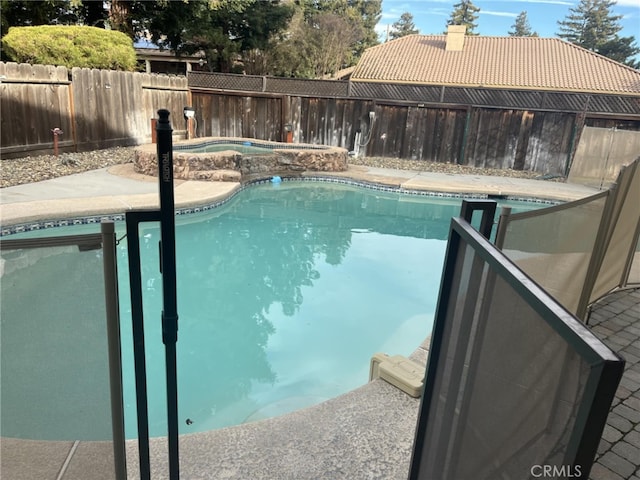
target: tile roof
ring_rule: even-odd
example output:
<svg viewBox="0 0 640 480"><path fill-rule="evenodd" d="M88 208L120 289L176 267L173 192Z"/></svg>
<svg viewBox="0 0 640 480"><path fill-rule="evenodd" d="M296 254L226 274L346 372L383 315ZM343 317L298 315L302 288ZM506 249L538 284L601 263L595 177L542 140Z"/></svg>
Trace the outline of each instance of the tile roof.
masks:
<svg viewBox="0 0 640 480"><path fill-rule="evenodd" d="M640 94L640 72L624 65L557 38L519 37L465 36L463 51L445 51L446 35L409 35L368 49L364 52L351 77L352 81L423 84L518 89L557 90L634 95Z"/></svg>

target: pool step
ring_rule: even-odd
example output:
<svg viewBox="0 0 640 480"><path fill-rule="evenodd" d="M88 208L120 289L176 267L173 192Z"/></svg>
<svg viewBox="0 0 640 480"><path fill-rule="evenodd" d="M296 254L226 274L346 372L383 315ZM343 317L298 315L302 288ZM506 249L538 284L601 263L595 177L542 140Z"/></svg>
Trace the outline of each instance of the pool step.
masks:
<svg viewBox="0 0 640 480"><path fill-rule="evenodd" d="M393 385L414 398L420 397L422 393L424 380L425 367L409 359L400 355L390 356L384 353L377 353L372 356L370 367L370 381L380 378Z"/></svg>

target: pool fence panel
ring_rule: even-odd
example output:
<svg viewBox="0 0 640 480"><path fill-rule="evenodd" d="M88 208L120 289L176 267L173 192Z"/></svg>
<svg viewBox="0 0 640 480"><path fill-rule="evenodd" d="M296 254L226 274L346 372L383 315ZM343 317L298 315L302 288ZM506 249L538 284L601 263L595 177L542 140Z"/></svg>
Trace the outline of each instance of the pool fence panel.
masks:
<svg viewBox="0 0 640 480"><path fill-rule="evenodd" d="M589 305L614 289L640 285L640 255L638 251L640 232L640 157L630 164L623 167L620 172L610 201L612 205L611 214L608 220L608 229L600 249L602 257L588 301Z"/></svg>
<svg viewBox="0 0 640 480"><path fill-rule="evenodd" d="M638 206L640 195L640 158L621 169L616 182L608 189L586 198L543 209L515 214L501 213L495 244L516 264L566 308L580 318L586 321L589 306L611 291L640 283L639 267L638 240L640 233L640 213Z"/></svg>
<svg viewBox="0 0 640 480"><path fill-rule="evenodd" d="M622 376L624 361L601 342L577 319L513 264L509 259L461 217L452 221L435 319L409 474L410 480L444 479L534 478L547 469L553 469L555 477L588 478L617 386Z"/></svg>
<svg viewBox="0 0 640 480"><path fill-rule="evenodd" d="M627 284L629 285L640 286L640 237L636 246L635 252L633 252L633 257L630 265Z"/></svg>
<svg viewBox="0 0 640 480"><path fill-rule="evenodd" d="M126 467L117 286L114 223L106 222L100 233L53 237L4 240L0 242L2 287L0 308L2 317L1 356L1 466L2 476L16 480L38 478L63 478L77 469L89 469L95 479L126 480Z"/></svg>

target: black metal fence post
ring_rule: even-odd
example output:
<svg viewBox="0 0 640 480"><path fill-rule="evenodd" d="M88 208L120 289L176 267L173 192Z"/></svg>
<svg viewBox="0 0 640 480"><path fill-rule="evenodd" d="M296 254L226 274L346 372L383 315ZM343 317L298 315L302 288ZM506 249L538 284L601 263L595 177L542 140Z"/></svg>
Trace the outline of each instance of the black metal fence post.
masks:
<svg viewBox="0 0 640 480"><path fill-rule="evenodd" d="M146 368L144 334L143 296L142 291L142 279L140 259L139 236L139 222L159 221L159 211L130 211L126 213L127 250L128 258L131 305L134 363L135 374L136 396L139 467L141 480L150 480L149 439L148 416L148 400L146 380Z"/></svg>
<svg viewBox="0 0 640 480"><path fill-rule="evenodd" d="M160 256L160 262L162 278L163 301L162 320L162 333L166 356L167 412L168 423L169 471L171 480L179 479L178 418L176 350L178 323L176 285L175 226L172 147L172 130L169 118L170 111L163 109L158 111L159 118L156 125L157 137L157 151L159 175L161 231Z"/></svg>
<svg viewBox="0 0 640 480"><path fill-rule="evenodd" d="M126 213L132 317L136 387L136 399L138 422L138 443L141 480L150 480L149 436L143 313L138 225L143 222L160 222L160 268L163 288L162 339L165 346L166 366L169 472L171 480L179 480L178 420L176 352L178 315L177 310L175 241L175 225L172 148L172 130L169 119L169 111L161 108L158 112L159 119L156 124L160 199L160 210L152 210L130 211Z"/></svg>

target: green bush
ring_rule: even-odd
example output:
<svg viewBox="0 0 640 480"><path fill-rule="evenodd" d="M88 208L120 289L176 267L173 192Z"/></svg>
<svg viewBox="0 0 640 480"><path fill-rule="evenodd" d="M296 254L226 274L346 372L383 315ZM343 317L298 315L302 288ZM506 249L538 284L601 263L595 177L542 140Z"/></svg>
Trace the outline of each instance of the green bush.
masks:
<svg viewBox="0 0 640 480"><path fill-rule="evenodd" d="M2 47L6 56L13 61L20 63L59 65L69 68L79 67L133 71L136 67L136 56L132 40L126 35L120 32L85 26L34 26L32 27L12 27L2 39Z"/></svg>

